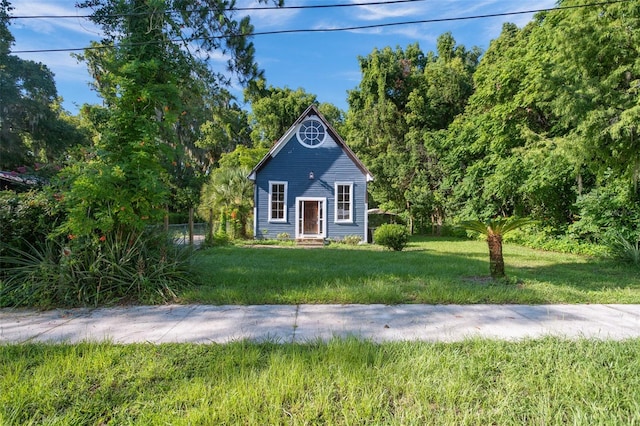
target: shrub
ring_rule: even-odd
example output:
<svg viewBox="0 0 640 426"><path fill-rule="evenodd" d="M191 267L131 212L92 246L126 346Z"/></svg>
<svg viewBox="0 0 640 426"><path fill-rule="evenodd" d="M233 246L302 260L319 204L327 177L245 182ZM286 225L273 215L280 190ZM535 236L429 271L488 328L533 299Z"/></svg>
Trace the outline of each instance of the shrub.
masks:
<svg viewBox="0 0 640 426"><path fill-rule="evenodd" d="M286 241L290 239L290 234L286 232L282 232L282 233L277 234L276 239L282 241Z"/></svg>
<svg viewBox="0 0 640 426"><path fill-rule="evenodd" d="M407 229L405 226L396 224L383 224L374 231L374 241L375 243L396 251L402 251L407 244L409 239L409 234Z"/></svg>
<svg viewBox="0 0 640 426"><path fill-rule="evenodd" d="M633 240L624 238L621 234L615 234L612 238L610 244L611 250L614 256L618 259L632 264L636 266L640 267L640 237L635 238L635 243Z"/></svg>
<svg viewBox="0 0 640 426"><path fill-rule="evenodd" d="M0 249L0 255L5 254L8 247L13 247L20 250L26 250L30 246L42 243L46 238L64 219L64 215L60 208L60 203L48 192L35 190L23 193L18 193L11 191L0 191L0 235L3 245Z"/></svg>
<svg viewBox="0 0 640 426"><path fill-rule="evenodd" d="M345 244L357 246L362 241L362 237L359 235L347 235L342 239Z"/></svg>
<svg viewBox="0 0 640 426"><path fill-rule="evenodd" d="M530 248L565 253L579 254L593 256L606 256L609 250L606 245L593 243L578 239L575 235L560 233L549 226L532 226L515 230L509 234L504 240L506 242L519 244Z"/></svg>
<svg viewBox="0 0 640 426"><path fill-rule="evenodd" d="M187 276L188 271L190 248L174 246L165 234L150 231L141 234L107 235L95 239L72 237L65 242L48 239L39 244L29 246L26 250L10 247L9 254L2 257L3 263L8 266L4 271L4 278L0 283L0 306L34 306L46 308L53 306L77 306L110 304L121 302L158 303L176 299L176 291L192 283Z"/></svg>

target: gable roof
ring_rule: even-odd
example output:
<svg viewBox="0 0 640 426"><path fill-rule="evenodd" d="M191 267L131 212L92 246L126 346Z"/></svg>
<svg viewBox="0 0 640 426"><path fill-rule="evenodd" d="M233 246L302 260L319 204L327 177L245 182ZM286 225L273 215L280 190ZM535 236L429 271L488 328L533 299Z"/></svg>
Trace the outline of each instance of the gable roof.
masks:
<svg viewBox="0 0 640 426"><path fill-rule="evenodd" d="M275 157L289 140L299 124L303 122L308 117L314 115L318 117L326 127L328 133L332 138L361 171L365 175L368 182L373 180L373 176L363 163L357 157L331 125L327 121L323 115L319 112L316 106L312 104L307 108L293 124L275 144L270 150L252 170L248 177L250 180L255 181L257 172L271 159Z"/></svg>

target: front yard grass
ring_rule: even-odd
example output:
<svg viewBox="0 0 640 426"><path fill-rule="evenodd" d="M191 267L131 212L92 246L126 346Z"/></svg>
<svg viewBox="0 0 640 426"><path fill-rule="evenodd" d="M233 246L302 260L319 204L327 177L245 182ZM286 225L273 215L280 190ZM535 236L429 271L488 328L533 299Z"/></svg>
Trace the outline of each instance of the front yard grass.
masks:
<svg viewBox="0 0 640 426"><path fill-rule="evenodd" d="M402 342L378 344L352 339L291 344L235 342L224 345L174 344L153 345L149 344L117 345L106 343L87 343L75 345L31 344L0 346L0 425L42 424L146 424L301 424L395 424L410 425L497 424L501 425L524 424L636 424L640 418L640 339L620 341L542 339L517 342L474 340L457 343Z"/></svg>
<svg viewBox="0 0 640 426"><path fill-rule="evenodd" d="M485 242L435 238L414 238L403 252L386 251L377 246L351 246L334 244L314 249L249 246L228 246L205 249L195 256L192 273L202 283L180 295L183 303L230 304L374 303L396 304L407 303L447 304L505 303L528 304L563 303L640 303L640 269L601 258L541 251L510 244L504 244L504 255L508 280L495 282L488 277L488 250Z"/></svg>

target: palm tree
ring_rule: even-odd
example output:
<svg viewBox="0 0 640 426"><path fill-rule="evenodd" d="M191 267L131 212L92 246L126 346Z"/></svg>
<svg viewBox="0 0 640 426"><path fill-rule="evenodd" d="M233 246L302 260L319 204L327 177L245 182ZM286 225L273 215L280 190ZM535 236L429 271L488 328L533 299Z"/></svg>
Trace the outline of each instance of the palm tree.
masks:
<svg viewBox="0 0 640 426"><path fill-rule="evenodd" d="M498 218L485 221L478 220L462 221L459 226L470 231L474 231L486 236L486 240L488 244L490 261L490 274L493 279L497 279L505 277L504 261L502 250L502 244L503 236L507 233L523 226L535 223L534 220L527 218Z"/></svg>
<svg viewBox="0 0 640 426"><path fill-rule="evenodd" d="M215 215L227 218L233 217L238 225L239 236L244 239L246 236L245 228L252 209L253 197L253 183L246 178L250 171L242 166L237 168L220 168L213 171L208 182L203 186L200 204L198 208L198 213L205 218L210 208Z"/></svg>

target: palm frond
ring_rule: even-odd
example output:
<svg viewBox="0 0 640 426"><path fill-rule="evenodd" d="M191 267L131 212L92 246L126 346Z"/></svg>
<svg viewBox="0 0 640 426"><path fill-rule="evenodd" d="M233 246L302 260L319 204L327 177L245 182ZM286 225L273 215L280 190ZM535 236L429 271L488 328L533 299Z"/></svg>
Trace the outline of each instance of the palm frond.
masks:
<svg viewBox="0 0 640 426"><path fill-rule="evenodd" d="M474 220L463 221L458 224L458 226L464 229L476 232L486 236L493 235L504 235L509 232L524 226L534 224L537 222L529 218L506 218L500 217L498 218L490 219L486 221Z"/></svg>
<svg viewBox="0 0 640 426"><path fill-rule="evenodd" d="M479 220L469 220L458 223L458 226L466 230L477 232L484 235L489 235L489 229L488 225L484 222Z"/></svg>

